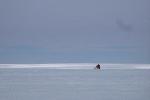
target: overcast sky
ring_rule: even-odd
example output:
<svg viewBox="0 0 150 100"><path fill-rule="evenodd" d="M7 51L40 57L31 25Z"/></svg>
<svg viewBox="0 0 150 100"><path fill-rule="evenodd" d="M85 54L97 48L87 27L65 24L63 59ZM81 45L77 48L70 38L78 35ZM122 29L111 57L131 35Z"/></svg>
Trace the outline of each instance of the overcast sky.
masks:
<svg viewBox="0 0 150 100"><path fill-rule="evenodd" d="M0 0L0 63L49 63L70 62L68 63L77 62L81 62L112 63L150 63L150 11L150 0Z"/></svg>

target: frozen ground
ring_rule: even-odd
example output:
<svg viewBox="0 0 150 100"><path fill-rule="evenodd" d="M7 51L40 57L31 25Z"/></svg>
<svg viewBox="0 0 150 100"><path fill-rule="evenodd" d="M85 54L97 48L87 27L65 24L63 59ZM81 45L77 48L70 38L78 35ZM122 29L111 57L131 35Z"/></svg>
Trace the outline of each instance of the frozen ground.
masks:
<svg viewBox="0 0 150 100"><path fill-rule="evenodd" d="M52 64L0 64L0 68L41 68L56 69L92 69L98 64L96 63L56 63ZM102 69L150 69L150 64L100 64Z"/></svg>
<svg viewBox="0 0 150 100"><path fill-rule="evenodd" d="M107 66L106 70L105 68L101 70L95 70L91 67L85 70L85 69L60 69L38 68L5 68L1 67L0 70L0 100L150 100L150 71L146 66L146 69L143 65L142 69L138 68L126 69L128 68L124 68L121 71L118 67L116 68ZM130 68L130 66L126 66L128 67Z"/></svg>

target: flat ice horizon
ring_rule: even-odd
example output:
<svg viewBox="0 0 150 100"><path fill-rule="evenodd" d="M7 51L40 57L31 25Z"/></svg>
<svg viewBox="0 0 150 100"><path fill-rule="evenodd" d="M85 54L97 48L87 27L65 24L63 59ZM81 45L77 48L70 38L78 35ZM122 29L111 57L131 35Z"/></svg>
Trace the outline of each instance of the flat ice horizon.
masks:
<svg viewBox="0 0 150 100"><path fill-rule="evenodd" d="M0 68L42 68L57 69L94 69L94 68L96 65L96 63L52 63L54 64L50 63L52 64L0 64ZM103 64L99 64L101 65L101 69L150 69L150 64L111 64L101 63Z"/></svg>
<svg viewBox="0 0 150 100"><path fill-rule="evenodd" d="M101 64L101 70L93 70L96 65L95 63L63 63L61 64L0 64L0 96L1 100L57 100L150 100L150 95L149 97L150 89L150 82L149 78L150 74L150 64Z"/></svg>

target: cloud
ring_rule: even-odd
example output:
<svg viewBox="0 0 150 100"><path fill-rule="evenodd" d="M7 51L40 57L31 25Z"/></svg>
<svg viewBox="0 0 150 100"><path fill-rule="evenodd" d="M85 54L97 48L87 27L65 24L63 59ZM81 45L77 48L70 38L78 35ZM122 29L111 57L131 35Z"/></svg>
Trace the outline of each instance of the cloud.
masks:
<svg viewBox="0 0 150 100"><path fill-rule="evenodd" d="M117 19L116 22L117 26L122 30L128 32L129 32L133 30L133 26L130 24L126 23L122 20L121 19Z"/></svg>

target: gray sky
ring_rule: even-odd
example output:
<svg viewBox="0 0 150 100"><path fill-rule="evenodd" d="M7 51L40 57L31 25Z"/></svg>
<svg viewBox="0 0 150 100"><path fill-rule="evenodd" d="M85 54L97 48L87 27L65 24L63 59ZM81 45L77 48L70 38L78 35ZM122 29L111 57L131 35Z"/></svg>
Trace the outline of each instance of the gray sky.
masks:
<svg viewBox="0 0 150 100"><path fill-rule="evenodd" d="M44 63L67 62L89 62L112 63L150 63L150 12L149 14L150 6L150 0L0 0L0 63Z"/></svg>

